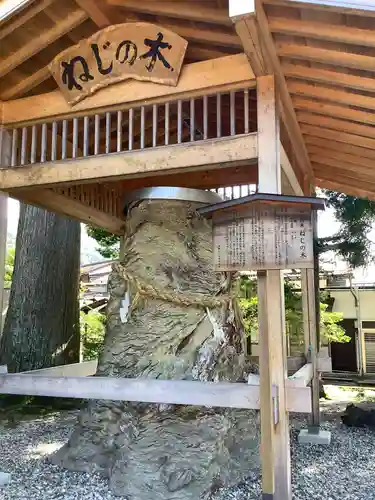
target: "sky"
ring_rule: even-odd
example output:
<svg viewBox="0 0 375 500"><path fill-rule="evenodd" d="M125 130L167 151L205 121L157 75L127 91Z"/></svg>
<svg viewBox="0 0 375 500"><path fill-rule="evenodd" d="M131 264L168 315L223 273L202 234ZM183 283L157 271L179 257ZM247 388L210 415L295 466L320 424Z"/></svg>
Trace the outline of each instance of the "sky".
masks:
<svg viewBox="0 0 375 500"><path fill-rule="evenodd" d="M335 220L333 210L329 208L324 211L320 211L318 214L318 236L321 237L329 236L335 233L339 228L339 223ZM9 198L8 203L8 231L14 235L16 234L19 214L19 205L18 201ZM83 260L88 253L96 260L101 260L100 256L95 250L97 246L97 242L88 236L84 228L83 227L81 245ZM358 281L366 281L375 282L375 266L371 266L367 269L362 269L355 272L355 279ZM328 254L324 259L327 263L325 267L330 270L334 268L340 271L346 271L347 269L345 263L338 261L333 256ZM370 239L375 240L375 225L374 228L370 234ZM331 260L333 264L329 264Z"/></svg>

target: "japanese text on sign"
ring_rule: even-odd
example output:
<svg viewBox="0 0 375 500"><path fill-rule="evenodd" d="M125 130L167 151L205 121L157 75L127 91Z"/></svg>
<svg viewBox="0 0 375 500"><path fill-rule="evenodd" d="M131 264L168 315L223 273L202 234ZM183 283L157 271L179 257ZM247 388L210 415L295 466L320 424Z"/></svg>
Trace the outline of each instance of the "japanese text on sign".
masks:
<svg viewBox="0 0 375 500"><path fill-rule="evenodd" d="M127 23L108 27L98 32L90 38L60 53L50 64L49 68L69 104L74 104L103 87L130 78L153 81L161 84L176 86L187 46L187 41L170 31L148 23Z"/></svg>
<svg viewBox="0 0 375 500"><path fill-rule="evenodd" d="M249 270L307 268L313 267L313 235L310 209L290 207L272 207L268 205L259 205L238 212L234 211L214 215L213 220L214 246L214 265L217 270Z"/></svg>

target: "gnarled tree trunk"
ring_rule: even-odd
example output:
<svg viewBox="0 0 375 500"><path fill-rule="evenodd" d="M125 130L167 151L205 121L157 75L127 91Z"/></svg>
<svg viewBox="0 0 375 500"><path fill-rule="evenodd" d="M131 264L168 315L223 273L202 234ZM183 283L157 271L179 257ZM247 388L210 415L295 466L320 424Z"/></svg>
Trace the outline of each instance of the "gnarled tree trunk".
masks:
<svg viewBox="0 0 375 500"><path fill-rule="evenodd" d="M126 246L120 267L114 268L109 281L110 296L104 349L99 360L97 375L103 376L198 380L203 381L245 381L247 372L245 358L246 349L241 321L232 302L227 300L232 286L231 276L214 272L212 264L212 233L209 223L195 213L196 206L186 201L144 201L132 210L126 226ZM105 401L94 401L80 415L80 420L69 441L53 458L54 462L77 471L100 471L109 477L113 491L129 500L196 500L207 498L218 487L241 480L252 467L257 468L258 428L255 412L248 411ZM125 323L120 320L120 306L128 290L131 294L132 304Z"/></svg>
<svg viewBox="0 0 375 500"><path fill-rule="evenodd" d="M3 331L0 341L0 364L7 364L9 372L18 372L78 362L80 341L79 324L79 304L78 300L80 253L80 223L30 205L21 204L16 246L14 268L9 303Z"/></svg>

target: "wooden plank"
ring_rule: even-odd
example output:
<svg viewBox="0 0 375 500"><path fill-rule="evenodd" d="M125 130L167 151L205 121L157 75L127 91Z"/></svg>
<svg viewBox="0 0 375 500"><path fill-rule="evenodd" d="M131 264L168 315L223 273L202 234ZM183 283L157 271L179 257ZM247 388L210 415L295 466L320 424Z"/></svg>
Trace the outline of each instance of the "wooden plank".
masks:
<svg viewBox="0 0 375 500"><path fill-rule="evenodd" d="M178 85L174 87L159 85L147 82L130 81L119 83L112 88L110 92L101 91L79 103L72 109L66 102L60 91L30 97L4 103L3 120L5 124L41 122L47 120L51 121L55 118L70 117L87 114L93 114L112 109L126 109L132 106L146 105L170 100L187 99L191 97L238 87L255 87L255 77L249 65L245 54L239 54L191 64L183 67Z"/></svg>
<svg viewBox="0 0 375 500"><path fill-rule="evenodd" d="M331 104L326 102L316 101L298 97L293 97L293 103L296 109L299 110L309 111L317 114L330 116L336 118L340 118L366 124L375 125L375 114L373 113L358 110L343 106Z"/></svg>
<svg viewBox="0 0 375 500"><path fill-rule="evenodd" d="M322 188L332 190L345 193L352 196L371 199L375 201L375 190L372 191L363 187L356 187L351 183L346 182L341 180L331 180L315 176L315 185Z"/></svg>
<svg viewBox="0 0 375 500"><path fill-rule="evenodd" d="M266 15L261 0L255 0L257 18L261 32L261 38L264 45L271 65L277 79L278 89L282 104L282 114L283 120L288 132L288 134L303 171L308 180L311 175L311 167L309 159L298 123L292 102L285 79L268 24Z"/></svg>
<svg viewBox="0 0 375 500"><path fill-rule="evenodd" d="M284 147L280 143L280 161L282 169L286 176L290 185L291 185L293 191L295 195L303 196L304 194L303 190L300 185L297 177L287 155Z"/></svg>
<svg viewBox="0 0 375 500"><path fill-rule="evenodd" d="M55 185L61 183L73 183L98 180L117 180L159 174L173 173L184 168L185 172L200 169L209 169L231 166L235 167L243 162L247 164L257 159L257 134L247 134L249 135L238 136L170 146L88 157L72 160L63 160L51 163L34 164L30 166L0 169L0 184L3 190L24 187Z"/></svg>
<svg viewBox="0 0 375 500"><path fill-rule="evenodd" d="M108 26L115 23L114 13L108 7L107 2L98 2L98 0L75 0L81 9L83 9L96 25L101 28Z"/></svg>
<svg viewBox="0 0 375 500"><path fill-rule="evenodd" d="M79 363L64 365L41 369L33 370L31 371L21 372L22 375L26 375L56 377L63 377L67 376L82 377L92 376L96 373L97 367L97 360L92 360Z"/></svg>
<svg viewBox="0 0 375 500"><path fill-rule="evenodd" d="M322 169L326 169L326 174L332 177L335 176L351 178L361 183L370 185L375 183L375 169L366 169L358 165L357 168L352 164L337 161L331 158L327 158L316 155L312 155L311 160L314 165L314 172L319 173Z"/></svg>
<svg viewBox="0 0 375 500"><path fill-rule="evenodd" d="M312 363L306 363L296 372L293 375L289 376L287 385L289 387L293 386L298 387L307 387L311 381L313 376L313 370Z"/></svg>
<svg viewBox="0 0 375 500"><path fill-rule="evenodd" d="M22 14L20 14L17 18L12 21L7 22L7 24L0 28L0 40L4 38L12 33L19 28L23 26L26 22L30 20L40 12L53 3L56 0L41 0L36 2L30 7Z"/></svg>
<svg viewBox="0 0 375 500"><path fill-rule="evenodd" d="M311 97L328 101L330 101L336 104L342 104L348 106L354 106L370 110L375 110L375 98L366 95L362 95L357 93L345 91L307 84L302 83L295 81L288 81L288 87L290 92L295 95Z"/></svg>
<svg viewBox="0 0 375 500"><path fill-rule="evenodd" d="M313 163L314 173L316 177L321 179L325 179L329 181L336 182L336 180L338 184L350 185L354 188L368 190L366 191L375 192L375 181L367 179L365 180L351 171L346 171L341 169L339 176L336 169L331 168L324 164L318 163Z"/></svg>
<svg viewBox="0 0 375 500"><path fill-rule="evenodd" d="M294 6L297 8L306 7L313 9L330 9L340 12L347 12L347 9L350 9L350 14L369 15L375 11L375 5L373 4L373 0L265 0L265 4L270 4Z"/></svg>
<svg viewBox="0 0 375 500"><path fill-rule="evenodd" d="M295 78L331 85L335 85L364 91L375 92L375 84L374 79L366 77L354 75L337 71L330 70L312 67L303 66L296 64L286 63L281 66L287 78Z"/></svg>
<svg viewBox="0 0 375 500"><path fill-rule="evenodd" d="M85 11L80 9L70 14L66 19L65 19L55 26L40 34L40 36L25 44L17 51L0 60L0 77L2 77L43 49L43 48L52 43L65 34L86 20L88 16Z"/></svg>
<svg viewBox="0 0 375 500"><path fill-rule="evenodd" d="M0 2L0 24L5 22L25 8L30 4L30 0L8 0Z"/></svg>
<svg viewBox="0 0 375 500"><path fill-rule="evenodd" d="M328 139L306 135L305 139L307 147L310 145L316 146L320 148L334 149L350 155L366 158L373 160L375 160L375 151L371 149L364 148L343 142L335 141L331 139Z"/></svg>
<svg viewBox="0 0 375 500"><path fill-rule="evenodd" d="M311 38L328 41L370 47L375 47L375 32L371 29L363 29L351 27L344 24L338 25L308 20L277 17L269 17L268 21L272 32L307 38Z"/></svg>
<svg viewBox="0 0 375 500"><path fill-rule="evenodd" d="M3 324L3 317L4 291L5 263L7 248L7 226L8 204L8 196L0 192L0 335L1 335ZM6 165L10 165L11 155L11 138L9 133L0 127L0 169Z"/></svg>
<svg viewBox="0 0 375 500"><path fill-rule="evenodd" d="M258 293L260 384L262 488L264 497L276 500L292 500L291 488L289 425L288 406L286 392L287 364L282 273L280 271L260 271L258 275ZM257 79L258 103L258 134L259 190L270 193L281 193L281 179L279 123L278 110L276 104L276 84L274 76L264 76ZM275 425L272 401L272 391L275 384L278 388L278 421Z"/></svg>
<svg viewBox="0 0 375 500"><path fill-rule="evenodd" d="M297 117L300 123L317 126L350 133L365 137L375 138L375 128L369 126L338 119L312 114L304 112L297 112Z"/></svg>
<svg viewBox="0 0 375 500"><path fill-rule="evenodd" d="M10 194L14 198L39 207L76 219L80 221L106 230L111 233L118 234L122 234L123 230L124 221L115 217L102 212L85 204L57 193L49 189L32 189L27 190L15 190Z"/></svg>
<svg viewBox="0 0 375 500"><path fill-rule="evenodd" d="M375 149L375 140L365 137L361 136L329 129L322 127L308 125L302 124L301 127L302 133L305 135L310 135L327 139L331 139L337 142L341 142L363 147L370 149Z"/></svg>
<svg viewBox="0 0 375 500"><path fill-rule="evenodd" d="M164 16L174 18L180 18L187 20L213 24L226 25L230 26L231 22L227 10L218 8L207 7L197 2L193 6L188 3L169 1L158 2L147 0L142 0L141 2L133 0L109 0L108 3L115 6L124 8L128 11L144 13L159 16Z"/></svg>
<svg viewBox="0 0 375 500"><path fill-rule="evenodd" d="M249 60L252 70L256 76L262 76L267 74L265 59L263 55L258 32L258 25L254 14L247 16L243 16L238 19L234 17L234 24L237 34L241 40L244 51Z"/></svg>
<svg viewBox="0 0 375 500"><path fill-rule="evenodd" d="M365 167L369 169L374 169L374 159L364 158L366 157L351 154L346 152L343 152L340 148L334 149L334 145L332 149L326 147L315 145L308 145L308 151L311 156L319 157L325 160L329 158L345 164L352 164L358 168Z"/></svg>
<svg viewBox="0 0 375 500"><path fill-rule="evenodd" d="M354 53L301 45L283 42L276 42L276 46L277 52L280 57L286 57L290 59L296 59L327 64L335 66L366 70L366 71L375 72L373 57Z"/></svg>
<svg viewBox="0 0 375 500"><path fill-rule="evenodd" d="M52 77L47 67L43 67L30 75L30 76L20 79L18 83L9 87L8 89L1 93L0 98L3 100L8 100L17 98L22 96L28 92L42 83L49 78Z"/></svg>
<svg viewBox="0 0 375 500"><path fill-rule="evenodd" d="M97 399L139 402L221 407L228 408L259 409L260 387L242 383L222 383L179 380L141 379L102 377L60 377L26 374L0 374L0 394L11 394L92 399ZM293 412L309 413L309 407L310 389L291 387L288 391L288 410Z"/></svg>

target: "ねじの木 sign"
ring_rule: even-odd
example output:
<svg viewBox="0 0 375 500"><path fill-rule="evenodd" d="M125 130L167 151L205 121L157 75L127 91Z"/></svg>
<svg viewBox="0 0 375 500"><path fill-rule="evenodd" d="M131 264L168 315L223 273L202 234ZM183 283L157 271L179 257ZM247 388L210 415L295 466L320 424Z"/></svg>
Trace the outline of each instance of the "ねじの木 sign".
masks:
<svg viewBox="0 0 375 500"><path fill-rule="evenodd" d="M49 65L49 69L68 103L72 105L82 100L103 87L131 78L141 80L151 81L176 87L187 46L187 41L171 31L149 23L138 23L128 23L110 26L98 32L91 37L57 55Z"/></svg>

